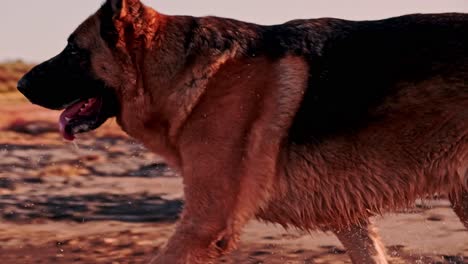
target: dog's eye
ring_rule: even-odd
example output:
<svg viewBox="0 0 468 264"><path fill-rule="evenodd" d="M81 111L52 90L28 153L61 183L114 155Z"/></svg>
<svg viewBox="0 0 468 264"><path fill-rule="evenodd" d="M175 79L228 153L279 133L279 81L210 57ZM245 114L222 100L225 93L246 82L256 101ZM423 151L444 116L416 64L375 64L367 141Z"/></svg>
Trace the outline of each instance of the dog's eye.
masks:
<svg viewBox="0 0 468 264"><path fill-rule="evenodd" d="M67 47L68 50L71 55L77 55L79 54L79 50L73 43L69 43Z"/></svg>

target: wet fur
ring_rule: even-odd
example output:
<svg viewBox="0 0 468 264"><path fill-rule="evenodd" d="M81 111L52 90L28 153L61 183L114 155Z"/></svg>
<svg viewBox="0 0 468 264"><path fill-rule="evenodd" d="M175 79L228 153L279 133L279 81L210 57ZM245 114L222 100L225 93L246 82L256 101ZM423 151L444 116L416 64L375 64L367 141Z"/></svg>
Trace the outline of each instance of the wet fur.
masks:
<svg viewBox="0 0 468 264"><path fill-rule="evenodd" d="M91 51L91 71L115 91L120 103L119 123L126 132L144 143L148 148L165 157L171 166L180 171L184 180L186 205L176 232L154 263L213 263L217 257L235 248L242 226L253 217L306 230L318 229L335 232L348 248L354 263L386 263L385 254L368 220L370 216L410 205L416 198L437 193L449 193L462 220L467 226L466 194L468 190L468 14L412 15L378 21L355 22L336 19L298 20L275 26L263 26L217 17L194 18L162 15L134 0L116 1L107 2L72 35L80 47ZM353 249L350 240L356 232L369 241L368 250L362 254Z"/></svg>

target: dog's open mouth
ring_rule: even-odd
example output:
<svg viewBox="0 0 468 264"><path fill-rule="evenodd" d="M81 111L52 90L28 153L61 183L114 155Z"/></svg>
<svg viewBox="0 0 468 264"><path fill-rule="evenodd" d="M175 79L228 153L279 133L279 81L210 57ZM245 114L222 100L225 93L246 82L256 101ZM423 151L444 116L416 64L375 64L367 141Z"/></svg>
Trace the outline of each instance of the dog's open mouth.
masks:
<svg viewBox="0 0 468 264"><path fill-rule="evenodd" d="M102 97L95 97L91 98L77 102L66 108L60 116L59 123L60 132L65 140L74 140L76 134L81 133L87 132L95 129L101 125L106 121L109 116L105 113L103 105L104 101Z"/></svg>

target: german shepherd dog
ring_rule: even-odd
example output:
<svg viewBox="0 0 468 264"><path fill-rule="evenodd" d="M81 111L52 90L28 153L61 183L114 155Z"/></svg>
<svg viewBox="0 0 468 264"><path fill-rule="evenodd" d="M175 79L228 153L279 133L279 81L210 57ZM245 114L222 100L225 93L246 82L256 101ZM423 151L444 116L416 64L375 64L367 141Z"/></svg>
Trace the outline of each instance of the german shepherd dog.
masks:
<svg viewBox="0 0 468 264"><path fill-rule="evenodd" d="M195 263L215 263L217 258L235 248L241 229L249 219L255 218L307 230L321 230L334 232L346 248L354 263L386 263L385 250L369 220L371 216L411 205L417 198L436 193L448 193L456 213L468 229L468 14L410 15L376 21L349 21L329 18L291 21L281 25L264 26L216 17L166 16L135 0L107 0L97 12L86 20L69 38L67 47L57 56L35 67L19 81L18 88L31 102L50 109L65 109L58 122L64 138L72 140L76 134L96 129L110 117L116 117L123 130L166 159L183 177L186 203L178 227L166 246L151 262L168 264Z"/></svg>

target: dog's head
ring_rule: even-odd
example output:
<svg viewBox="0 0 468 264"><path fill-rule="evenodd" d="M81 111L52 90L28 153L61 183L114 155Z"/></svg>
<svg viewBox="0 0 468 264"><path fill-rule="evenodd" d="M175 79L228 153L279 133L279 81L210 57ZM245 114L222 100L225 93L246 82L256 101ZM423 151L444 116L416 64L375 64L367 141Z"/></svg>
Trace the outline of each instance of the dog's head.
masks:
<svg viewBox="0 0 468 264"><path fill-rule="evenodd" d="M122 89L130 84L135 77L130 74L135 67L132 63L132 56L128 50L127 44L132 41L131 35L135 29L134 23L145 11L145 7L137 0L107 0L98 12L91 16L72 33L64 50L58 55L34 68L23 77L18 83L18 90L22 93L33 103L51 109L59 110L65 109L59 118L60 130L65 139L73 140L75 134L89 131L97 128L105 122L108 118L119 115Z"/></svg>

